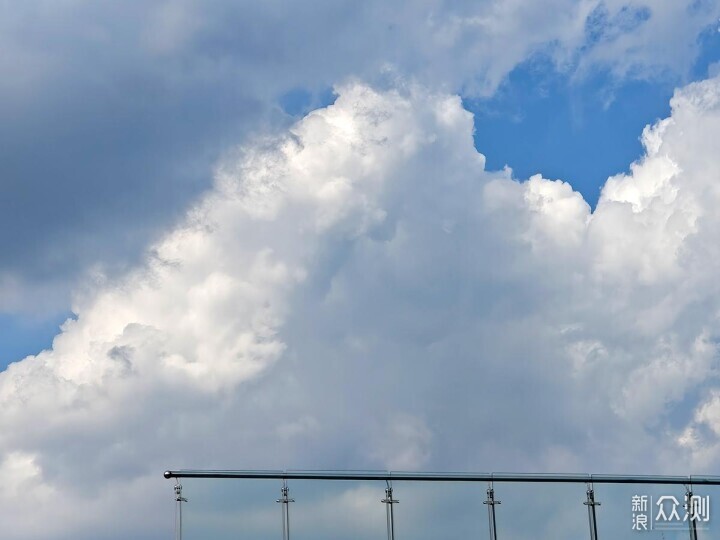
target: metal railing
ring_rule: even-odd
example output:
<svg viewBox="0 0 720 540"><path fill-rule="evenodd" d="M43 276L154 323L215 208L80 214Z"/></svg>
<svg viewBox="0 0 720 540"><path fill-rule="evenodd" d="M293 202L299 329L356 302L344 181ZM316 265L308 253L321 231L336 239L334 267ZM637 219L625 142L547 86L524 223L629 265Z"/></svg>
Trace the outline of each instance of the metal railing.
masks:
<svg viewBox="0 0 720 540"><path fill-rule="evenodd" d="M386 484L385 497L380 500L386 505L387 533L388 540L395 540L395 524L393 506L399 502L393 495L392 482L487 482L486 499L483 504L487 505L490 540L498 540L497 518L495 506L502 503L495 498L495 483L573 483L586 485L586 499L583 503L588 509L589 540L599 540L598 534L597 507L602 504L595 499L594 484L643 484L684 485L687 515L697 515L693 486L720 486L720 476L674 476L640 475L576 474L543 474L431 472L359 471L252 470L169 470L164 473L166 479L177 479L174 488L176 505L176 539L182 540L182 505L188 500L182 496L181 479L274 479L282 481L281 497L275 501L282 504L282 540L290 540L290 503L295 501L289 495L288 480L382 481ZM697 519L692 518L687 520L687 533L691 540L698 540Z"/></svg>

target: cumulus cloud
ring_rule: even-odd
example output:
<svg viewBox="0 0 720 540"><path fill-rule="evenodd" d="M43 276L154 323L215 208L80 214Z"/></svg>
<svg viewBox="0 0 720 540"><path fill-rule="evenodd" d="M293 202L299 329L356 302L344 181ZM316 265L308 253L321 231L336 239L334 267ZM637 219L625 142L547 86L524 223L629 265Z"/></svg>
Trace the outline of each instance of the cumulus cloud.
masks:
<svg viewBox="0 0 720 540"><path fill-rule="evenodd" d="M433 88L466 96L490 95L515 66L537 55L549 56L560 70L584 76L596 69L611 71L617 79L655 77L658 73L682 81L698 51L697 36L720 16L717 1L647 2L556 0L529 4L518 0L390 2L341 2L324 0L280 6L274 3L183 0L116 5L74 1L6 3L0 9L0 106L0 172L4 187L0 210L0 311L62 312L68 305L68 288L97 263L120 273L139 262L143 248L163 234L210 183L209 167L225 149L259 129L284 129L289 121L276 104L283 95L299 87L317 99L324 89L352 75L373 82L409 76Z"/></svg>
<svg viewBox="0 0 720 540"><path fill-rule="evenodd" d="M16 538L95 537L105 518L117 524L118 534L140 532L126 518L132 511L143 517L144 536L162 535L167 487L159 474L169 467L400 467L405 468L551 470L562 464L596 471L675 472L678 457L690 452L693 468L717 466L712 453L717 421L718 266L717 155L712 145L720 134L720 80L712 79L677 91L671 116L644 131L645 156L626 173L609 179L594 213L568 183L536 176L519 183L508 171L485 171L485 158L473 148L473 120L458 98L410 82L382 92L358 81L338 87L336 103L308 114L285 134L245 144L218 166L214 184L179 225L149 249L145 262L121 279L98 279L78 296L74 311L50 349L19 361L0 374L0 470L7 481L0 492L2 520ZM134 501L118 515L115 496Z"/></svg>

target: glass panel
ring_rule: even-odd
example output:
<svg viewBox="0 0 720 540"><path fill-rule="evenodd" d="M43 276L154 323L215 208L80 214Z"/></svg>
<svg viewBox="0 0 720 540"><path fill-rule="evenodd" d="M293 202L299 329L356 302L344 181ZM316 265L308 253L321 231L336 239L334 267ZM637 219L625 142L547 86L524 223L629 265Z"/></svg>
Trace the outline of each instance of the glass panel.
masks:
<svg viewBox="0 0 720 540"><path fill-rule="evenodd" d="M183 504L183 540L244 540L282 540L282 504L275 501L281 497L282 480L214 479L182 479L183 495L189 501ZM290 539L295 540L387 540L386 505L380 501L385 497L386 482L374 480L293 480L288 481L290 504ZM400 501L393 505L395 540L490 539L486 482L417 481L396 480L392 483L393 499ZM590 532L585 483L553 483L543 482L494 482L497 535L498 540L590 540ZM685 487L681 485L647 484L594 484L598 540L687 540L690 536L689 524L685 516ZM698 504L697 539L704 540L720 537L720 515L715 523L720 486L695 486L693 493ZM172 497L172 484L168 482L168 498Z"/></svg>
<svg viewBox="0 0 720 540"><path fill-rule="evenodd" d="M195 479L181 479L184 497L188 499L188 503L183 503L183 540L206 540L210 538L215 540L266 539L277 540L281 538L280 504L274 503L280 496L280 482L263 480Z"/></svg>
<svg viewBox="0 0 720 540"><path fill-rule="evenodd" d="M583 505L585 498L585 484L547 483L526 483L522 482L501 484L496 482L494 486L495 490L495 498L503 502L497 507L497 519L498 539L534 540L539 539L568 540L589 539L589 532L587 518L587 507ZM488 538L486 534L481 538Z"/></svg>
<svg viewBox="0 0 720 540"><path fill-rule="evenodd" d="M384 483L369 481L343 481L293 480L288 482L291 494L296 502L292 504L290 514L292 540L325 540L335 539L382 540L386 537L385 508L380 501L384 496ZM280 523L277 524L277 534L274 538L280 538Z"/></svg>
<svg viewBox="0 0 720 540"><path fill-rule="evenodd" d="M603 504L598 509L598 518L599 538L611 538L621 540L688 540L691 536L685 509L685 485L652 484L595 484L596 498ZM712 518L720 491L715 487L695 486L692 494L705 504L705 516L698 512L697 529L697 540L716 538L720 522L714 525Z"/></svg>
<svg viewBox="0 0 720 540"><path fill-rule="evenodd" d="M393 485L393 496L400 501L395 507L396 540L418 540L486 538L488 525L486 506L482 504L485 499L485 488L480 484L468 482L407 482L395 481Z"/></svg>

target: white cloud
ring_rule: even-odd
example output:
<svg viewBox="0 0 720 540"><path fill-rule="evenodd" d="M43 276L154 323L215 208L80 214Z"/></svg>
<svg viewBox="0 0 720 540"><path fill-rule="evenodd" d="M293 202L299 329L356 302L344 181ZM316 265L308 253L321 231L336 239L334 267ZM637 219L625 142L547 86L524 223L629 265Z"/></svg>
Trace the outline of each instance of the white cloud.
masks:
<svg viewBox="0 0 720 540"><path fill-rule="evenodd" d="M539 3L516 0L386 2L379 0L360 3L323 0L282 5L272 2L229 2L225 0L160 0L118 5L77 0L4 4L0 11L0 110L8 142L3 173L10 180L1 229L16 231L2 240L6 258L0 261L0 311L9 312L57 313L66 310L69 292L95 263L104 263L109 270L134 265L143 248L184 210L208 180L207 165L226 147L253 132L289 121L277 106L281 96L299 87L317 95L329 86L352 75L382 87L398 77L410 77L435 90L473 96L492 94L515 66L538 55L551 58L560 70L581 76L607 70L620 80L661 76L684 81L698 51L698 35L720 17L717 1L691 1L547 0ZM341 178L328 185L324 196L338 198L346 187ZM16 157L36 155L42 147L43 160ZM38 212L44 219L28 218Z"/></svg>
<svg viewBox="0 0 720 540"><path fill-rule="evenodd" d="M384 92L355 81L339 88L336 104L309 114L284 136L243 146L217 169L216 187L202 198L184 220L150 250L145 264L119 281L99 281L77 299L77 320L67 322L51 349L13 364L0 375L0 470L12 480L0 497L4 525L21 537L96 536L100 521L113 512L111 491L133 497L132 509L150 516L148 536L161 529L159 516L166 510L160 473L168 467L373 467L548 470L562 463L589 470L679 472L672 461L690 445L696 457L709 449L699 427L716 425L714 393L693 415L683 401L715 385L720 291L718 284L717 154L712 143L720 136L720 80L713 79L684 88L673 98L673 116L644 132L647 154L627 174L609 180L594 213L568 184L536 176L521 184L502 172L488 172L472 143L472 117L458 99L410 83ZM38 530L38 515L78 514L90 503L94 516ZM63 494L56 507L36 502L50 493ZM690 463L699 466L717 464L708 456ZM117 531L129 531L121 519Z"/></svg>
<svg viewBox="0 0 720 540"><path fill-rule="evenodd" d="M596 66L603 66L621 78L628 76L653 79L672 73L682 76L687 76L684 70L691 66L698 51L698 42L691 35L697 36L706 29L712 30L717 24L719 6L716 1L702 2L667 2L660 0L651 0L643 2L628 2L621 0L606 0L602 2L583 4L587 9L584 30L584 40L576 57L580 74Z"/></svg>
<svg viewBox="0 0 720 540"><path fill-rule="evenodd" d="M171 2L159 0L131 6L98 6L91 2L73 0L53 3L30 3L3 8L2 27L3 48L13 53L4 56L0 68L4 75L0 90L22 101L41 88L42 83L68 71L81 78L89 61L101 71L92 76L104 78L106 69L126 68L128 62L137 62L142 69L156 69L169 76L166 81L181 85L198 76L214 80L223 77L222 72L233 71L253 96L275 96L298 85L317 88L351 75L374 79L388 65L404 76L411 75L427 85L441 85L453 91L463 87L469 94L491 92L512 68L537 52L550 53L562 66L586 70L593 66L610 69L620 76L643 77L665 71L682 78L698 52L697 35L717 24L720 8L716 1L692 1L554 0L537 5L519 0L460 1L426 0L411 3L371 1L361 5L315 0L309 4L278 6L268 3L184 0ZM28 32L27 20L32 19L37 32Z"/></svg>

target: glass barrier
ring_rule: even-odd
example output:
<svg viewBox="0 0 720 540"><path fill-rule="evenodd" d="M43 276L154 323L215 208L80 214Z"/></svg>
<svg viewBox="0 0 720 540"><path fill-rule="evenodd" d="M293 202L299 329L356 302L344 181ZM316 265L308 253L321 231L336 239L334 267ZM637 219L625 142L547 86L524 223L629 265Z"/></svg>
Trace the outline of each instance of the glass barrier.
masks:
<svg viewBox="0 0 720 540"><path fill-rule="evenodd" d="M266 539L277 539L280 513L274 501L278 496L276 482L257 480L232 481L222 480L181 479L182 495L188 501L176 503L176 520L179 516L178 507L182 507L182 536L178 535L179 522L176 526L176 538L185 540L200 539L233 540L243 538Z"/></svg>
<svg viewBox="0 0 720 540"><path fill-rule="evenodd" d="M653 483L613 483L573 481L492 481L391 480L281 479L180 478L175 480L182 488L173 487L172 495L175 499L176 539L257 540L407 540L497 539L528 540L688 540L707 540L720 537L720 516L715 520L720 487L713 485L693 485Z"/></svg>
<svg viewBox="0 0 720 540"><path fill-rule="evenodd" d="M692 485L690 493L685 485L651 484L595 484L596 499L603 503L598 509L599 538L611 538L621 540L688 540L707 540L718 537L720 529L720 519L713 523L714 514L717 503L720 499L720 489L716 486ZM689 499L691 508L687 508Z"/></svg>

